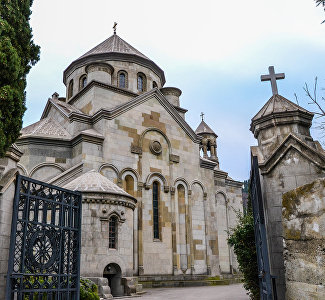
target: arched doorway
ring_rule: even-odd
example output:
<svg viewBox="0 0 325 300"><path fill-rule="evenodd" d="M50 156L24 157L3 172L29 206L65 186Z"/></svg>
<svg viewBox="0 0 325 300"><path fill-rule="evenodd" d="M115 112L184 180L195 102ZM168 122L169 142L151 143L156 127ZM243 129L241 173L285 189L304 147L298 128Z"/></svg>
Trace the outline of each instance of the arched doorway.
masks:
<svg viewBox="0 0 325 300"><path fill-rule="evenodd" d="M121 270L120 266L114 263L110 263L112 264L109 264L104 268L103 277L108 279L109 284L111 291L112 296L114 297L123 296L124 294L124 287L122 286L121 277L122 277Z"/></svg>

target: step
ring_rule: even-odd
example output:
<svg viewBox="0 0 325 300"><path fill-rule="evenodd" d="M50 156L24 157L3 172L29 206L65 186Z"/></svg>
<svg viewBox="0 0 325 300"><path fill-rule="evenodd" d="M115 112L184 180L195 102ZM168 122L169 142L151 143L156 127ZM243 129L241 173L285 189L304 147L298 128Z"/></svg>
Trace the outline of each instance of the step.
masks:
<svg viewBox="0 0 325 300"><path fill-rule="evenodd" d="M209 277L205 278L207 279L201 280L189 280L191 279L183 280L176 280L178 279L170 280L164 280L142 281L138 280L140 281L138 282L142 284L143 288L151 288L172 287L183 287L204 286L229 285L230 284L241 283L242 279L240 278L222 279L209 279Z"/></svg>

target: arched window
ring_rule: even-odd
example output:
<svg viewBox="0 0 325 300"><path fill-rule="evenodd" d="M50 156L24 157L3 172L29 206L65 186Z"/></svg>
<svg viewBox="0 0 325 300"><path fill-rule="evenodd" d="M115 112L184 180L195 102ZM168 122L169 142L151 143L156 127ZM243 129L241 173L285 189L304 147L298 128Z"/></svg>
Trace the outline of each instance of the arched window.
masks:
<svg viewBox="0 0 325 300"><path fill-rule="evenodd" d="M153 189L153 235L154 239L158 239L160 238L159 233L159 200L160 192L159 194L160 188L160 186L158 182L156 180L153 184L152 191Z"/></svg>
<svg viewBox="0 0 325 300"><path fill-rule="evenodd" d="M146 78L144 74L143 73L139 73L137 79L137 85L138 91L143 92L146 90Z"/></svg>
<svg viewBox="0 0 325 300"><path fill-rule="evenodd" d="M109 248L117 249L117 237L118 233L117 222L117 218L116 216L112 216L109 220Z"/></svg>
<svg viewBox="0 0 325 300"><path fill-rule="evenodd" d="M126 88L128 87L127 80L128 82L127 73L124 71L119 71L118 74L118 87L122 88Z"/></svg>
<svg viewBox="0 0 325 300"><path fill-rule="evenodd" d="M156 82L154 80L153 82L153 88L157 88L158 86Z"/></svg>
<svg viewBox="0 0 325 300"><path fill-rule="evenodd" d="M126 175L125 178L125 185L124 190L131 195L134 196L134 178L130 175Z"/></svg>
<svg viewBox="0 0 325 300"><path fill-rule="evenodd" d="M79 84L79 90L83 89L87 84L87 77L88 76L84 75L80 77Z"/></svg>
<svg viewBox="0 0 325 300"><path fill-rule="evenodd" d="M68 99L72 97L73 95L73 80L70 80L68 87Z"/></svg>

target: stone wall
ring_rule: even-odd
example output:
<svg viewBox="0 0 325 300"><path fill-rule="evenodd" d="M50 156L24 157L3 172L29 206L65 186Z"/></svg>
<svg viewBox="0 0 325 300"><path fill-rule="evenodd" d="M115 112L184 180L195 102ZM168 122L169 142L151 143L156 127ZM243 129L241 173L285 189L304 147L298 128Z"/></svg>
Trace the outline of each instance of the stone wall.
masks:
<svg viewBox="0 0 325 300"><path fill-rule="evenodd" d="M284 256L286 287L286 299L291 300L302 299L300 300L321 299L325 299L325 199L325 179L319 179L311 183L301 186L284 194L282 204L283 205L282 216L284 244Z"/></svg>
<svg viewBox="0 0 325 300"><path fill-rule="evenodd" d="M5 295L6 277L8 269L8 264L10 241L11 228L13 205L15 190L15 180L18 173L17 163L22 153L14 144L9 149L5 157L0 159L0 299L4 299Z"/></svg>

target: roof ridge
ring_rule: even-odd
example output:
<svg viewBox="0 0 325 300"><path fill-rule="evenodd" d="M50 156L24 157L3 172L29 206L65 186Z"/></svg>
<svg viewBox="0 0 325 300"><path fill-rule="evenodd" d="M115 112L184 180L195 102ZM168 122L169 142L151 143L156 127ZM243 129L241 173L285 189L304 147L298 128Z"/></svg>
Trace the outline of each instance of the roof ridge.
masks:
<svg viewBox="0 0 325 300"><path fill-rule="evenodd" d="M292 111L298 111L303 112L308 114L312 114L312 113L299 105L298 105L286 98L278 94L274 95L273 94L270 98L256 114L252 119L252 121L254 121L261 118L274 113L278 113Z"/></svg>

